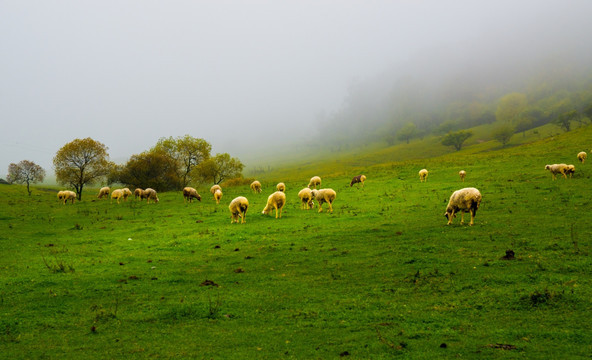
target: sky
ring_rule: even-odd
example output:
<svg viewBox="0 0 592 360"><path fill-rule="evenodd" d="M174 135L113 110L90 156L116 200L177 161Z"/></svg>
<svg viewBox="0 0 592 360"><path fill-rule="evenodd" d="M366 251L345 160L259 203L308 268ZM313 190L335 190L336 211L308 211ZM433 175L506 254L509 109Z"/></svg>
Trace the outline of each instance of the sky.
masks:
<svg viewBox="0 0 592 360"><path fill-rule="evenodd" d="M123 163L132 155L148 150L162 137L191 135L211 142L214 153L227 152L240 159L309 139L316 134L320 114L334 112L342 108L351 84L419 59L437 62L438 56L429 57L445 50L466 52L465 60L480 56L468 44L483 43L502 54L537 44L551 51L563 43L590 48L592 0L529 1L351 0L192 1L108 0L94 1L0 0L0 177L5 178L9 164L29 159L52 173L54 156L61 147L72 140L90 137L106 145L112 161Z"/></svg>

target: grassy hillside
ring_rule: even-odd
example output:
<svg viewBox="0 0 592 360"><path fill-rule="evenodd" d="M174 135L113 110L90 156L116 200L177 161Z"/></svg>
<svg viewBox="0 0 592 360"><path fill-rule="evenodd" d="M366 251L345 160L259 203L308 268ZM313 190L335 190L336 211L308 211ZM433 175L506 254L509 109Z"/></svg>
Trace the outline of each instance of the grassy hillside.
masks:
<svg viewBox="0 0 592 360"><path fill-rule="evenodd" d="M592 231L590 227L592 163L576 164L576 154L592 146L592 126L525 145L496 149L499 145L485 143L440 157L381 163L389 154L361 154L355 159L342 158L283 169L263 180L263 194L252 194L246 186L225 189L221 205L216 205L206 189L200 189L202 203L185 204L180 193L161 193L159 204L133 201L118 204L98 200L88 192L81 203L59 205L54 189L35 188L31 198L21 186L0 186L0 331L0 350L5 358L297 358L416 358L587 358L592 351L589 311L592 306ZM459 225L459 217L448 227L443 213L451 192L467 185L479 188L484 198L473 227ZM313 174L323 177L323 185L338 191L333 213L300 210L297 194ZM288 202L281 220L260 214L278 179L286 183ZM245 225L231 224L227 204L241 194L251 201ZM561 162L575 163L575 178L552 180L544 165ZM349 187L350 178L361 170L369 177L364 188ZM420 183L416 172L425 166L430 172L427 183ZM460 168L468 172L465 184L457 178ZM510 248L516 254L513 260L501 259Z"/></svg>

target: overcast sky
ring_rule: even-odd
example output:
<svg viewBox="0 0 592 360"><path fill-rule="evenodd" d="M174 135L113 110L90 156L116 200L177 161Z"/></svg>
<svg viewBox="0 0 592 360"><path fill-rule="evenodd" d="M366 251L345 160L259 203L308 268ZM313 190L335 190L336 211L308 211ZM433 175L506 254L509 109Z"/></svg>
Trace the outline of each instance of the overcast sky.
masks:
<svg viewBox="0 0 592 360"><path fill-rule="evenodd" d="M213 146L213 152L227 152L239 158L266 145L272 153L278 140L293 142L313 133L319 114L333 112L341 108L351 82L369 78L437 48L461 49L469 54L472 49L462 46L482 40L507 52L508 46L524 47L533 42L548 44L549 49L565 40L589 48L592 44L589 27L592 4L590 0L526 1L440 1L405 0L223 1L147 1L52 1L0 0L0 177L5 177L9 163L30 159L52 173L52 160L59 148L77 138L90 137L107 145L111 159L120 162L153 146L160 137L189 135L208 140Z"/></svg>

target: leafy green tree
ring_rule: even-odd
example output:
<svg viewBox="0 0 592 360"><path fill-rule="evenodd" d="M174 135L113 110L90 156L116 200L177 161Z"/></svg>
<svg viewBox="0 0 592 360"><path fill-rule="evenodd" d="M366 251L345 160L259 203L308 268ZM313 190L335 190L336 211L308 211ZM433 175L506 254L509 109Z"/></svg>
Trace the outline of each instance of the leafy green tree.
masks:
<svg viewBox="0 0 592 360"><path fill-rule="evenodd" d="M576 110L572 110L561 114L558 116L554 122L555 124L563 129L567 132L571 130L571 122L578 119L580 115L578 113Z"/></svg>
<svg viewBox="0 0 592 360"><path fill-rule="evenodd" d="M150 187L158 191L164 191L175 190L179 188L181 181L178 175L178 163L163 151L153 149L140 154L132 155L126 164L112 180L134 187L146 188Z"/></svg>
<svg viewBox="0 0 592 360"><path fill-rule="evenodd" d="M461 130L456 132L449 132L442 140L442 144L446 146L452 146L458 151L460 151L464 142L470 137L472 136L472 132L468 131Z"/></svg>
<svg viewBox="0 0 592 360"><path fill-rule="evenodd" d="M70 185L75 189L79 200L81 200L82 191L84 186L93 184L101 178L107 175L112 165L108 160L107 146L89 137L84 139L76 139L62 147L56 154L53 160L57 182L63 185Z"/></svg>
<svg viewBox="0 0 592 360"><path fill-rule="evenodd" d="M45 170L40 166L31 161L25 160L21 160L18 164L12 163L9 166L8 171L8 175L7 179L9 183L16 183L21 184L26 183L27 187L27 191L29 196L31 195L30 184L31 183L43 182L45 175Z"/></svg>
<svg viewBox="0 0 592 360"><path fill-rule="evenodd" d="M410 139L416 136L417 134L417 128L415 124L411 122L409 122L406 124L401 128L397 131L397 138L402 141L404 140L408 145L410 140Z"/></svg>
<svg viewBox="0 0 592 360"><path fill-rule="evenodd" d="M183 137L179 137L175 138L171 137L160 139L152 150L155 150L166 154L177 163L177 175L180 180L180 188L187 186L192 180L190 175L193 168L209 158L211 153L211 144L206 141L207 140L192 137L188 134Z"/></svg>
<svg viewBox="0 0 592 360"><path fill-rule="evenodd" d="M519 115L527 108L527 99L525 94L519 93L511 93L504 96L499 100L497 108L495 115L497 120L500 122L504 122L512 124L517 120Z"/></svg>
<svg viewBox="0 0 592 360"><path fill-rule="evenodd" d="M502 124L493 130L492 135L493 139L494 139L500 142L504 146L509 142L513 135L515 131L513 127L508 124Z"/></svg>
<svg viewBox="0 0 592 360"><path fill-rule="evenodd" d="M243 165L238 158L231 158L227 152L222 154L219 154L204 161L195 167L192 174L195 178L199 179L203 182L213 182L214 184L218 184L227 179L236 178L242 176Z"/></svg>

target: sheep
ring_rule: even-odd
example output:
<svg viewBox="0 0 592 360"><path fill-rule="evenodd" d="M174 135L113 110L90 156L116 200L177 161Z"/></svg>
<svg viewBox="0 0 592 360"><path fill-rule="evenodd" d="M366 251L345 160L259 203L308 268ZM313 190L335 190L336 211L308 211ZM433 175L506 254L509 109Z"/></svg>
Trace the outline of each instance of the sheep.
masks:
<svg viewBox="0 0 592 360"><path fill-rule="evenodd" d="M447 226L451 224L456 212L461 212L461 226L464 222L464 212L470 212L471 218L469 225L472 226L474 223L474 218L480 204L482 197L478 189L470 187L469 188L465 188L455 191L451 196L444 215L448 220Z"/></svg>
<svg viewBox="0 0 592 360"><path fill-rule="evenodd" d="M108 198L110 193L110 188L108 187L102 187L99 192L99 193L97 197L100 199L102 199L104 196Z"/></svg>
<svg viewBox="0 0 592 360"><path fill-rule="evenodd" d="M124 193L123 189L116 189L111 192L111 204L113 199L116 199L118 204L120 203L119 200L124 197Z"/></svg>
<svg viewBox="0 0 592 360"><path fill-rule="evenodd" d="M267 214L271 212L274 207L276 211L276 220L279 213L279 218L281 218L282 209L286 202L286 197L285 193L280 191L276 191L275 193L271 194L268 198L267 203L265 207L262 212L262 214Z"/></svg>
<svg viewBox="0 0 592 360"><path fill-rule="evenodd" d="M428 171L427 169L423 169L419 171L420 182L424 182L425 180L427 183Z"/></svg>
<svg viewBox="0 0 592 360"><path fill-rule="evenodd" d="M363 188L364 184L365 179L366 181L366 176L364 175L359 175L354 177L353 177L350 183L350 187L354 186L352 184L361 183Z"/></svg>
<svg viewBox="0 0 592 360"><path fill-rule="evenodd" d="M573 174L575 173L575 167L572 163L572 165L567 165L567 168L565 172L567 176L568 173L569 175L571 180Z"/></svg>
<svg viewBox="0 0 592 360"><path fill-rule="evenodd" d="M250 186L251 190L256 193L261 193L262 191L262 186L260 182L256 180L250 184Z"/></svg>
<svg viewBox="0 0 592 360"><path fill-rule="evenodd" d="M587 153L583 151L577 154L577 156L578 160L582 163L584 163L587 157Z"/></svg>
<svg viewBox="0 0 592 360"><path fill-rule="evenodd" d="M466 172L465 170L461 170L460 172L459 170L459 176L462 182L464 182L466 176Z"/></svg>
<svg viewBox="0 0 592 360"><path fill-rule="evenodd" d="M311 189L307 187L301 190L298 194L299 197L301 201L301 208L306 210L311 209L314 207L314 203Z"/></svg>
<svg viewBox="0 0 592 360"><path fill-rule="evenodd" d="M123 193L123 197L124 201L127 201L127 198L132 195L132 193L129 188L128 189L127 187L122 189Z"/></svg>
<svg viewBox="0 0 592 360"><path fill-rule="evenodd" d="M201 197L194 188L190 187L184 187L183 190L184 202L188 201L187 200L191 203L193 199L196 199L201 202Z"/></svg>
<svg viewBox="0 0 592 360"><path fill-rule="evenodd" d="M142 196L141 198L143 191L144 190L140 188L136 188L134 191L134 195L135 199L140 199L141 202L142 198Z"/></svg>
<svg viewBox="0 0 592 360"><path fill-rule="evenodd" d="M285 188L286 190L285 184L283 182L279 182L281 183L278 183L276 187L277 187L277 190L285 193Z"/></svg>
<svg viewBox="0 0 592 360"><path fill-rule="evenodd" d="M561 163L563 164L557 164L547 165L546 164L545 169L550 171L552 175L553 180L555 180L557 174L561 174L563 175L565 179L567 179L566 172L568 168L568 166L569 165Z"/></svg>
<svg viewBox="0 0 592 360"><path fill-rule="evenodd" d="M319 213L322 212L322 204L326 202L329 206L329 210L332 214L333 211L332 206L332 204L336 197L336 193L333 189L327 188L328 189L324 189L316 190L317 189L312 190L312 194L313 196L317 201L319 205Z"/></svg>
<svg viewBox="0 0 592 360"><path fill-rule="evenodd" d="M59 191L57 195L59 200L62 200L64 205L66 204L69 199L70 201L71 199L72 205L77 197L76 193L72 191L65 190L63 191Z"/></svg>
<svg viewBox="0 0 592 360"><path fill-rule="evenodd" d="M217 204L219 204L222 196L223 196L223 194L221 190L219 189L217 189L214 194L214 198Z"/></svg>
<svg viewBox="0 0 592 360"><path fill-rule="evenodd" d="M308 188L312 189L314 185L314 189L318 189L317 188L318 185L320 188L321 182L321 178L318 176L313 176L310 180L308 186Z"/></svg>
<svg viewBox="0 0 592 360"><path fill-rule="evenodd" d="M240 196L231 201L230 206L229 204L229 209L231 213L231 223L238 222L238 218L241 217L241 223L246 223L246 213L248 209L249 203L246 197Z"/></svg>
<svg viewBox="0 0 592 360"><path fill-rule="evenodd" d="M216 185L218 184L214 185L210 188L210 191L212 195L214 194L216 190L221 190L221 189L220 185Z"/></svg>
<svg viewBox="0 0 592 360"><path fill-rule="evenodd" d="M146 188L148 189L143 190L141 197L142 199L145 198L147 199L147 203L149 204L151 199L156 203L160 202L159 201L159 199L155 190L151 188Z"/></svg>

